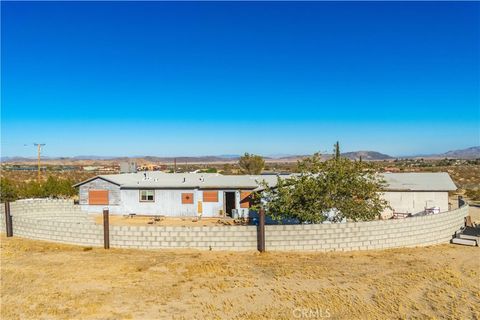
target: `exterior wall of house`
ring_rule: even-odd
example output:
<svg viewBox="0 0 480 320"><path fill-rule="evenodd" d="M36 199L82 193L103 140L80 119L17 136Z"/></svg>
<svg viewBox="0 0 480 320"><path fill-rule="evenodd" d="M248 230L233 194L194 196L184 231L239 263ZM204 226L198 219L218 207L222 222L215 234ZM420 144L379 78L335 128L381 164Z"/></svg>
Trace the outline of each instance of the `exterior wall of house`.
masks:
<svg viewBox="0 0 480 320"><path fill-rule="evenodd" d="M193 189L165 190L159 189L155 190L154 202L144 202L140 201L140 190L136 189L121 189L122 205L122 209L124 214L134 213L140 215L153 215L176 216L196 216L196 205L198 196L197 191ZM182 193L193 193L194 197L193 204L182 204Z"/></svg>
<svg viewBox="0 0 480 320"><path fill-rule="evenodd" d="M138 189L121 189L116 185L99 178L97 178L79 187L80 204L83 211L95 213L101 213L106 206L112 214L128 214L132 213L143 215L186 216L198 216L198 203L202 202L202 216L207 217L213 217L220 216L220 213L224 211L224 191L236 191L235 201L237 210L240 208L240 190L218 190L218 202L205 202L203 198L203 190L193 189L155 189L155 202L140 202L140 194ZM397 212L416 214L422 212L427 208L435 207L439 207L441 212L449 210L448 191L437 191L433 192L421 191L388 191L383 194L383 198L388 201L393 210ZM88 199L89 190L109 190L109 205L88 205ZM193 193L194 197L193 204L182 204L182 193ZM386 209L381 216L388 219L394 212L390 209Z"/></svg>
<svg viewBox="0 0 480 320"><path fill-rule="evenodd" d="M417 214L423 212L425 208L438 207L440 208L440 212L449 211L448 192L446 191L435 191L431 192L413 191L390 191L383 194L383 198L388 201L393 210L397 212ZM392 215L392 210L387 209L382 216L387 217Z"/></svg>
<svg viewBox="0 0 480 320"><path fill-rule="evenodd" d="M154 202L148 202L140 201L140 189L121 189L117 186L100 179L96 179L84 185L80 186L80 202L82 210L91 213L101 213L104 208L109 208L110 214L160 215L176 217L198 216L198 202L202 202L202 217L218 217L224 210L224 191L232 191L236 192L235 200L237 209L240 208L240 192L237 190L217 190L218 194L218 202L203 202L203 190L195 189L155 189ZM93 189L109 190L110 205L88 205L88 191ZM193 193L193 204L182 204L182 193ZM245 210L245 216L248 216L248 209Z"/></svg>
<svg viewBox="0 0 480 320"><path fill-rule="evenodd" d="M79 199L80 197L79 203L82 205L88 205L89 190L109 190L109 204L119 206L121 203L120 187L116 185L99 178L98 178L84 184L79 187Z"/></svg>

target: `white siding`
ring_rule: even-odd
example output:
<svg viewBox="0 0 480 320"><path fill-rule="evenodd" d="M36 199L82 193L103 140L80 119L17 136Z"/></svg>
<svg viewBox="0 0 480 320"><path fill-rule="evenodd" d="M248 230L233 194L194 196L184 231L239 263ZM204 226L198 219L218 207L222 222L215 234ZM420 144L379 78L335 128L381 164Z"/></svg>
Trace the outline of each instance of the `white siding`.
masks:
<svg viewBox="0 0 480 320"><path fill-rule="evenodd" d="M449 210L448 199L448 192L444 191L431 192L411 191L404 191L400 192L391 191L383 193L383 198L388 201L393 210L397 212L416 214L422 212L427 208L435 207L439 207L441 212L447 211ZM387 209L384 213L384 217L391 215L392 211Z"/></svg>
<svg viewBox="0 0 480 320"><path fill-rule="evenodd" d="M140 199L139 190L131 189L121 189L122 207L124 214L134 213L138 215L153 215L176 216L196 216L196 212L197 194L195 190L165 190L159 189L155 190L155 195L154 202L141 202ZM182 193L194 193L194 204L182 204Z"/></svg>
<svg viewBox="0 0 480 320"><path fill-rule="evenodd" d="M236 204L236 208L240 208L240 192L235 190L218 190L218 202L203 202L203 190L185 189L170 190L160 189L155 190L155 197L154 202L140 202L140 194L138 189L120 189L121 205L98 206L88 205L82 205L82 210L94 213L101 213L104 208L108 207L111 214L127 214L148 215L159 215L179 217L185 216L193 217L198 215L197 209L199 200L202 202L202 217L216 217L220 215L220 212L224 210L224 191L235 191L236 195L235 200ZM193 204L182 204L182 193L193 193L194 197ZM206 190L210 192L215 190Z"/></svg>

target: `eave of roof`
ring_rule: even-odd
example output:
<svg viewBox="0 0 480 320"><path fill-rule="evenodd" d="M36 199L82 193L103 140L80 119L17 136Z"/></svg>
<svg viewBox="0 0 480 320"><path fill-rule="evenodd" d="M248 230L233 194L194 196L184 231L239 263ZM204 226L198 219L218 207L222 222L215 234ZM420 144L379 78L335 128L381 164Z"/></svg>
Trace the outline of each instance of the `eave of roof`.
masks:
<svg viewBox="0 0 480 320"><path fill-rule="evenodd" d="M74 188L78 187L82 185L97 179L101 179L110 183L114 184L118 186L122 186L121 185L117 183L102 176L97 176L93 177L78 183L73 185Z"/></svg>

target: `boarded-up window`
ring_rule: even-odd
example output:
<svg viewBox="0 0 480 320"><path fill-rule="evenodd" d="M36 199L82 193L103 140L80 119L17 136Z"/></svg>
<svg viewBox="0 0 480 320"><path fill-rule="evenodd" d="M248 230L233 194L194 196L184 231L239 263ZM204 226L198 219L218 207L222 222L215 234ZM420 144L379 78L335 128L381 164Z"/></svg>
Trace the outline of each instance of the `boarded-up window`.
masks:
<svg viewBox="0 0 480 320"><path fill-rule="evenodd" d="M109 203L109 199L108 190L89 190L89 205L108 205Z"/></svg>
<svg viewBox="0 0 480 320"><path fill-rule="evenodd" d="M218 202L218 191L204 191L203 194L203 202Z"/></svg>
<svg viewBox="0 0 480 320"><path fill-rule="evenodd" d="M243 208L249 208L250 206L251 196L251 192L241 192L240 195L240 207Z"/></svg>
<svg viewBox="0 0 480 320"><path fill-rule="evenodd" d="M194 198L193 200L194 196L193 198L193 193L182 193L182 204L193 204Z"/></svg>

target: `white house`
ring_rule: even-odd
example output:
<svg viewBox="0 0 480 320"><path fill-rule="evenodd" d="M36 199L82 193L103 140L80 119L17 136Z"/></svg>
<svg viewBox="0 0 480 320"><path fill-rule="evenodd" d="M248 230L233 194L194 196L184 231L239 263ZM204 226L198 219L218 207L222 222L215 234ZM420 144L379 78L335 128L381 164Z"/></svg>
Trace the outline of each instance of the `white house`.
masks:
<svg viewBox="0 0 480 320"><path fill-rule="evenodd" d="M251 193L258 188L262 181L271 184L275 184L278 176L229 176L211 173L166 173L155 171L144 172L109 175L101 175L74 185L79 188L80 204L84 211L100 213L107 206L112 214L162 215L167 216L195 216L202 215L203 217L232 216L235 208L241 217L248 217Z"/></svg>
<svg viewBox="0 0 480 320"><path fill-rule="evenodd" d="M200 215L204 217L233 216L234 210L238 212L240 217L248 217L251 193L260 189L262 181L273 187L277 182L278 177L274 175L257 176L243 175L238 176L202 173L166 173L153 171L110 175L101 175L74 185L79 188L81 210L99 214L106 206L114 214L160 215L169 216L196 216ZM382 175L388 184L382 195L389 202L392 209L387 210L382 214L386 218L394 213L417 214L433 208L437 212L448 211L448 192L457 188L447 173L386 173Z"/></svg>

